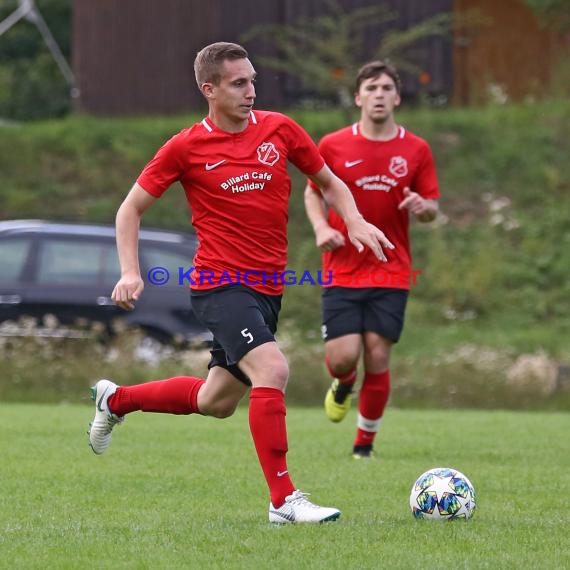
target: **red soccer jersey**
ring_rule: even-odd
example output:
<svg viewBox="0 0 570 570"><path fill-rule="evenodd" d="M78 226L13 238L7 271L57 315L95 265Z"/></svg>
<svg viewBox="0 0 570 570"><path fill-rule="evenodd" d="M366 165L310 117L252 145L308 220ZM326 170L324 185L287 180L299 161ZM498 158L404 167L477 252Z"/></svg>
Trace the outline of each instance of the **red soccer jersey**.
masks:
<svg viewBox="0 0 570 570"><path fill-rule="evenodd" d="M230 133L220 130L207 118L174 136L162 146L137 179L138 184L155 197L160 197L176 180L182 184L192 212L192 222L199 240L199 246L194 259L194 270L190 276L190 288L202 290L230 284L243 283L263 293L277 295L283 292L283 284L279 276L287 264L287 237L288 203L291 191L291 181L286 169L288 160L307 175L315 174L323 167L324 162L314 142L298 124L284 115L272 112L256 111L251 113L247 128L239 133Z"/></svg>
<svg viewBox="0 0 570 570"><path fill-rule="evenodd" d="M366 220L380 228L395 246L395 250L384 250L389 261L385 263L378 260L368 247L360 254L347 238L346 226L340 217L331 209L327 217L330 226L342 232L346 240L345 246L323 254L323 280L327 286L341 286L357 288L378 287L410 289L411 260L408 231L409 219L408 209L399 210L398 206L404 198L403 190L407 187L427 199L439 199L439 192L434 163L430 148L424 140L398 126L398 136L388 141L372 141L360 135L358 123L324 136L319 146L323 157L334 173L348 185L355 199L358 208ZM311 183L314 189L319 190Z"/></svg>

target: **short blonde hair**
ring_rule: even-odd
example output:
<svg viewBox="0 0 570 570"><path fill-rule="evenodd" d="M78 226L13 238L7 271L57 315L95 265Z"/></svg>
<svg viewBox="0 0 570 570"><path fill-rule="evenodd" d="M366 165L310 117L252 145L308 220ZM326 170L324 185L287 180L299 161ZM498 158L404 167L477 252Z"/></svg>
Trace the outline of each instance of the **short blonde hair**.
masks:
<svg viewBox="0 0 570 570"><path fill-rule="evenodd" d="M229 60L245 59L248 58L248 53L243 47L238 44L226 42L216 42L205 47L197 53L194 63L194 70L197 83L199 88L205 83L219 84L221 77L220 67L224 61Z"/></svg>

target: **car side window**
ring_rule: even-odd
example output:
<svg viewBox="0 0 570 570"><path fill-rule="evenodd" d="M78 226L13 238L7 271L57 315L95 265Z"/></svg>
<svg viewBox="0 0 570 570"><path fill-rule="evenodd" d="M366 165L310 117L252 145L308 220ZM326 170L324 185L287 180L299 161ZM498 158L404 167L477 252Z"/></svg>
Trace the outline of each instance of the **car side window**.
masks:
<svg viewBox="0 0 570 570"><path fill-rule="evenodd" d="M114 286L120 278L121 273L120 270L120 264L115 243L111 245L106 246L103 264L102 267L102 280L104 284Z"/></svg>
<svg viewBox="0 0 570 570"><path fill-rule="evenodd" d="M169 273L168 285L178 285L179 270L182 268L182 273L188 271L193 265L193 250L187 253L170 251L163 248L147 245L143 245L141 249L144 257L145 267L146 271L150 271L155 268L165 268ZM146 282L148 275L143 275L143 278Z"/></svg>
<svg viewBox="0 0 570 570"><path fill-rule="evenodd" d="M80 241L72 241L65 239L45 239L42 245L41 253L38 265L37 281L41 284L62 284L93 285L113 283L119 278L119 268L114 243Z"/></svg>
<svg viewBox="0 0 570 570"><path fill-rule="evenodd" d="M27 259L28 254L31 241L31 238L19 237L2 240L0 243L0 283L4 284L17 282L20 277Z"/></svg>

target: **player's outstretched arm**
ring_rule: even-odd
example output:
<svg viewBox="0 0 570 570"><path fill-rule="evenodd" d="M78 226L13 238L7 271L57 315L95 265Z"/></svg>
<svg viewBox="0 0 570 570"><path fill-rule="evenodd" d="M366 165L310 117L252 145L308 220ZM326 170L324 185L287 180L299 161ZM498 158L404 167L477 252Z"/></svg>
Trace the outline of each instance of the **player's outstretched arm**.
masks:
<svg viewBox="0 0 570 570"><path fill-rule="evenodd" d="M138 255L138 244L140 221L145 210L157 201L136 182L117 211L116 220L116 237L118 254L121 268L121 276L112 293L112 299L118 306L126 310L134 310L134 301L139 298L144 288L144 283L141 276Z"/></svg>
<svg viewBox="0 0 570 570"><path fill-rule="evenodd" d="M329 205L341 216L347 227L349 239L359 252L363 251L365 247L369 247L380 261L388 261L382 248L395 249L393 245L380 229L366 221L359 212L353 197L345 183L340 179L325 165L322 169L309 178L320 187L324 198Z"/></svg>

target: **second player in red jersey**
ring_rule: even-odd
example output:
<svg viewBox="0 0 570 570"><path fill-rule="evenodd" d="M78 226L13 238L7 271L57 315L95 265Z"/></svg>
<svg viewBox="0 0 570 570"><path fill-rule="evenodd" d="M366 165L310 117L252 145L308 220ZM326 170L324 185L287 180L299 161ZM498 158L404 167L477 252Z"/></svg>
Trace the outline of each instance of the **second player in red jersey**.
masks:
<svg viewBox="0 0 570 570"><path fill-rule="evenodd" d="M332 422L342 421L349 410L353 389L357 379L357 366L362 354L364 373L358 401L357 430L353 445L353 457L357 458L371 458L373 445L390 393L390 377L389 362L392 346L399 338L403 327L405 310L412 269L408 233L410 212L421 222L432 221L437 213L439 193L432 154L427 143L395 122L394 111L400 102L400 81L395 68L378 61L365 64L356 76L355 103L360 109L360 120L355 124L325 136L320 144L321 153L334 172L347 183L359 209L371 223L386 229L396 247L388 256L388 263L381 263L367 252L355 253L348 242L345 223L331 210L327 212L317 184L310 180L305 192L306 209L315 231L317 244L323 251L323 264L326 280L322 295L322 334L325 341L326 363L333 381L325 397L325 412Z"/></svg>
<svg viewBox="0 0 570 570"><path fill-rule="evenodd" d="M341 286L359 288L382 286L409 290L411 265L409 237L409 210L398 206L406 198L405 191L411 189L425 199L435 200L440 197L432 153L426 142L401 126L397 127L392 138L385 140L372 140L363 135L358 122L350 126L325 136L318 146L327 164L349 187L360 211L364 212L368 221L385 230L396 247L390 254L386 263L382 263L369 252L358 253L348 242L345 224L333 209L328 212L328 225L343 235L346 246L323 252L323 270L327 280L326 286Z"/></svg>

